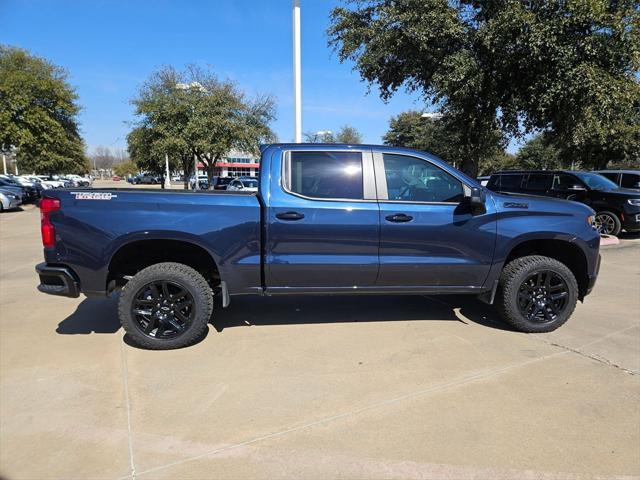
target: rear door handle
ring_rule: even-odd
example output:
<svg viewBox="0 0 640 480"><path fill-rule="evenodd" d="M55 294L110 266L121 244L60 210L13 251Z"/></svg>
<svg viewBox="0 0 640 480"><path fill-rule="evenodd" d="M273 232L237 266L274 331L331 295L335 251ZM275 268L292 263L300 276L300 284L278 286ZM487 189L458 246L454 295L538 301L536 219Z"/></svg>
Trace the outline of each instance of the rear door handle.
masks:
<svg viewBox="0 0 640 480"><path fill-rule="evenodd" d="M396 213L398 214L389 215L385 217L387 221L399 223L409 222L414 219L413 218L412 216L404 214L405 213Z"/></svg>
<svg viewBox="0 0 640 480"><path fill-rule="evenodd" d="M288 212L275 214L277 218L282 220L291 221L300 220L304 218L304 214L299 213L294 211L290 211Z"/></svg>

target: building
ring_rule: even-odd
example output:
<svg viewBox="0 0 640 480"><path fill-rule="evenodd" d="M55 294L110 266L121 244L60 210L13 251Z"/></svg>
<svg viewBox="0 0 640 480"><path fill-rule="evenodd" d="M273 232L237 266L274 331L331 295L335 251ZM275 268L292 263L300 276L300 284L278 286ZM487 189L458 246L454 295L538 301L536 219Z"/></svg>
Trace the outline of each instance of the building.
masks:
<svg viewBox="0 0 640 480"><path fill-rule="evenodd" d="M258 176L259 164L259 159L247 153L236 151L231 151L228 156L218 161L214 170L214 176L228 177L249 176ZM198 165L198 174L206 174L206 169L205 165L199 162Z"/></svg>

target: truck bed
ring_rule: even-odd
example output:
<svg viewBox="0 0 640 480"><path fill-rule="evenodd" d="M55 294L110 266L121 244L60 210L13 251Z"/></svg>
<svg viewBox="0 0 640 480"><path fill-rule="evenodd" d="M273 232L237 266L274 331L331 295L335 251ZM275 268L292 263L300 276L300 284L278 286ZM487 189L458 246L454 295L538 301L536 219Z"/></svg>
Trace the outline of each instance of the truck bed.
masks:
<svg viewBox="0 0 640 480"><path fill-rule="evenodd" d="M84 281L83 292L105 292L104 278L108 272L110 261L120 248L131 243L157 239L189 242L209 252L228 279L230 289L241 292L250 287L260 286L260 244L261 240L260 217L260 204L255 192L195 191L133 188L113 189L92 189L47 190L46 197L60 199L60 210L51 214L51 220L56 230L56 244L54 249L44 249L47 263L69 265Z"/></svg>

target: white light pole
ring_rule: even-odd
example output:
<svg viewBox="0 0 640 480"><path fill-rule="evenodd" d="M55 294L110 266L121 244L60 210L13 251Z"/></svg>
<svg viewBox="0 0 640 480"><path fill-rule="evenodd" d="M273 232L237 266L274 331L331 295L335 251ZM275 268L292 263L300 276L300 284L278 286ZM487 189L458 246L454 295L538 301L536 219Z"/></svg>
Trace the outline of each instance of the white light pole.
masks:
<svg viewBox="0 0 640 480"><path fill-rule="evenodd" d="M300 0L293 0L293 67L294 89L294 139L295 143L302 143L302 122L301 99L301 53L300 30Z"/></svg>
<svg viewBox="0 0 640 480"><path fill-rule="evenodd" d="M3 167L3 171L5 175L7 174L6 157L4 151L2 154Z"/></svg>
<svg viewBox="0 0 640 480"><path fill-rule="evenodd" d="M166 153L165 156L166 167L165 182L165 189L169 189L171 188L170 177L169 160L168 153Z"/></svg>

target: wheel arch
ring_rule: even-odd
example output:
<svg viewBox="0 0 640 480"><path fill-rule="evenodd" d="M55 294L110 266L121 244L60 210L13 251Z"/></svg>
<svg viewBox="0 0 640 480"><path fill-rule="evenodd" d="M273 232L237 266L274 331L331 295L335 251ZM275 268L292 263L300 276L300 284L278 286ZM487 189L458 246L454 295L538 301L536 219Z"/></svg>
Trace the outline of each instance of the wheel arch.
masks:
<svg viewBox="0 0 640 480"><path fill-rule="evenodd" d="M566 239L535 238L522 240L511 247L500 269L500 271L510 262L517 258L532 255L540 255L555 259L566 265L571 271L575 277L578 284L578 296L581 301L587 293L589 280L588 275L588 263L586 255L580 247L576 243Z"/></svg>
<svg viewBox="0 0 640 480"><path fill-rule="evenodd" d="M133 236L119 243L110 258L107 269L106 288L108 292L124 284L130 276L151 265L164 262L173 262L187 265L202 274L213 287L217 287L222 280L219 264L214 255L204 246L193 239L171 237L164 235L149 238L146 234L142 239L138 236Z"/></svg>

